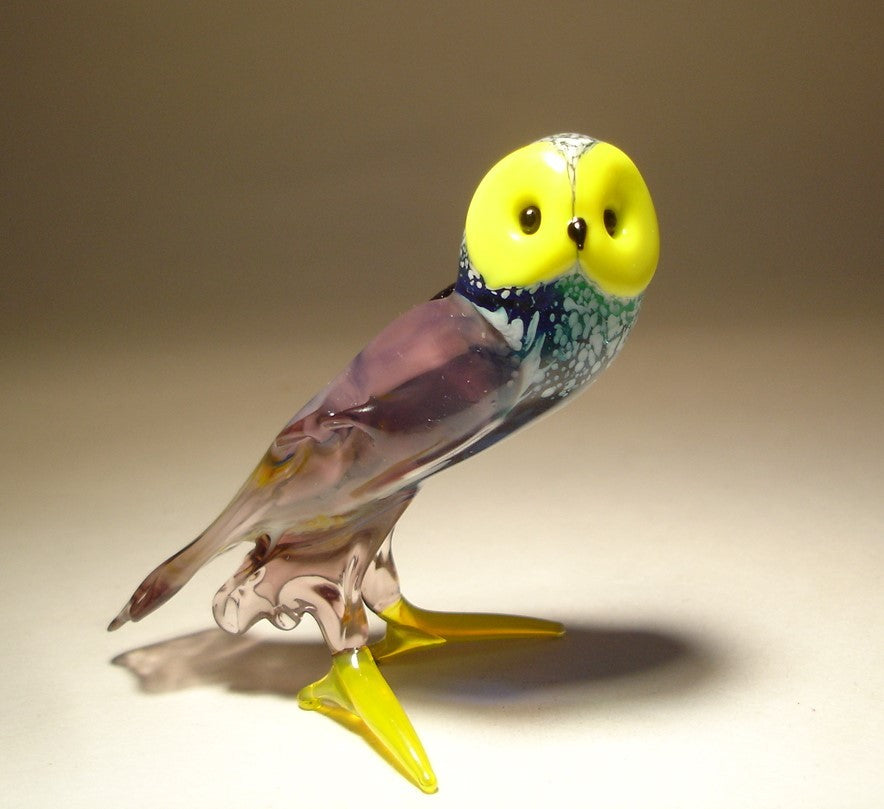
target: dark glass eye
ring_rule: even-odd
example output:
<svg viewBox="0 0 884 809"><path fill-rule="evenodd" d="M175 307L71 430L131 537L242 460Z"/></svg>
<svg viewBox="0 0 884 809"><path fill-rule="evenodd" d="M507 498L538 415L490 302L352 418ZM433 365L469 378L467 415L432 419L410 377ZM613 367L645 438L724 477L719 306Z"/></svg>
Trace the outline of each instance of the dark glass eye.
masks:
<svg viewBox="0 0 884 809"><path fill-rule="evenodd" d="M541 221L541 213L538 207L532 206L528 206L519 213L519 223L522 230L525 234L530 235L535 233L539 229Z"/></svg>
<svg viewBox="0 0 884 809"><path fill-rule="evenodd" d="M613 237L616 231L618 220L616 213L610 209L605 209L603 216L604 224L606 230L609 235Z"/></svg>

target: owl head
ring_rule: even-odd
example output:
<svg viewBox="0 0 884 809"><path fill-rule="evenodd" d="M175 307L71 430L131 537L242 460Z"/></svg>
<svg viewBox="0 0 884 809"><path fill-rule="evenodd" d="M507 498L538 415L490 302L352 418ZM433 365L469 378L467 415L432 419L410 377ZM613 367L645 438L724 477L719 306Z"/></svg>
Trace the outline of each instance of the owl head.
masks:
<svg viewBox="0 0 884 809"><path fill-rule="evenodd" d="M640 295L653 277L659 257L659 236L655 211L647 186L632 161L617 147L580 134L561 134L542 139L505 156L484 176L473 196L466 218L463 256L472 275L488 290L533 286L549 282L578 269L605 295L629 298Z"/></svg>

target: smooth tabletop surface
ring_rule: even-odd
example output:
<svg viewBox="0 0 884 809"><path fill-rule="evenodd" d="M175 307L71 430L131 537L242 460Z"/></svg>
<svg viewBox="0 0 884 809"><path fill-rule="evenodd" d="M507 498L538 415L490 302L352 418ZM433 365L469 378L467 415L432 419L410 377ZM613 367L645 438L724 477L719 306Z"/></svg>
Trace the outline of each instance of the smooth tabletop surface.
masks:
<svg viewBox="0 0 884 809"><path fill-rule="evenodd" d="M10 367L13 395L4 401L2 462L4 570L2 773L7 806L235 806L342 805L352 790L366 806L551 805L577 799L596 806L742 806L873 807L880 796L882 732L882 430L881 329L840 327L834 340L807 327L766 331L681 330L656 323L651 314L609 372L575 403L473 460L430 480L398 527L394 544L406 594L418 604L439 609L507 611L560 619L569 628L564 638L550 642L490 643L431 651L383 668L418 730L439 777L439 794L428 799L400 777L361 740L325 718L298 710L294 695L328 666L327 653L312 621L287 634L266 625L234 638L213 627L210 598L239 562L238 549L212 563L160 611L111 635L103 629L149 569L187 542L224 504L282 423L367 335L349 334L329 348L306 340L269 347L257 340L91 347L33 353Z"/></svg>

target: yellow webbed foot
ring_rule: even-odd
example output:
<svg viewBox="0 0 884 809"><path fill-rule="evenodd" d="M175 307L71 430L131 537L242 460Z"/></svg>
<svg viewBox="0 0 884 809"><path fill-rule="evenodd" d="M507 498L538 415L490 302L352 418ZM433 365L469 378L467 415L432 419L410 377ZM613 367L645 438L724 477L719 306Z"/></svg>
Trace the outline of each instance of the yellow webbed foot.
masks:
<svg viewBox="0 0 884 809"><path fill-rule="evenodd" d="M392 605L378 614L387 624L385 637L371 647L375 660L384 660L417 649L439 645L451 641L471 641L510 638L531 638L558 637L564 634L564 626L557 622L527 617L495 614L435 612L417 607L401 597Z"/></svg>
<svg viewBox="0 0 884 809"><path fill-rule="evenodd" d="M431 793L437 791L437 781L425 752L410 721L393 692L379 671L368 648L364 647L357 650L342 652L333 656L331 669L325 677L301 690L298 697L300 707L306 710L315 710L332 718L363 736L381 754L424 792Z"/></svg>

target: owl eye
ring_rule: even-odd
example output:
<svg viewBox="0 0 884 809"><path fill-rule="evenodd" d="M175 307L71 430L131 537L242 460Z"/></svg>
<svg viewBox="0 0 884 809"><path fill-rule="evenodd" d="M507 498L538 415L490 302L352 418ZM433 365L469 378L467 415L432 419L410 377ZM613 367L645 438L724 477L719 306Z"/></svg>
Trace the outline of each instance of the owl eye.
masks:
<svg viewBox="0 0 884 809"><path fill-rule="evenodd" d="M536 233L540 226L541 220L541 214L540 209L532 205L523 209L519 215L519 222L522 232L528 235Z"/></svg>
<svg viewBox="0 0 884 809"><path fill-rule="evenodd" d="M656 217L648 189L634 164L622 151L608 144L597 143L579 158L576 174L574 211L584 213L588 226L588 249L579 257L586 274L608 294L631 298L641 293L650 281L655 271L659 255L659 237Z"/></svg>
<svg viewBox="0 0 884 809"><path fill-rule="evenodd" d="M564 224L570 220L573 207L573 197L567 159L550 142L537 142L517 150L501 160L487 173L477 188L469 207L465 229L465 243L473 268L480 273L489 289L529 285L558 276L574 264L573 242L567 237ZM613 201L603 197L600 205L595 203L593 210L601 211L605 206L616 206ZM557 222L563 222L563 228L552 227Z"/></svg>
<svg viewBox="0 0 884 809"><path fill-rule="evenodd" d="M605 228L610 237L614 237L617 229L618 219L616 212L609 208L604 210L603 219Z"/></svg>

